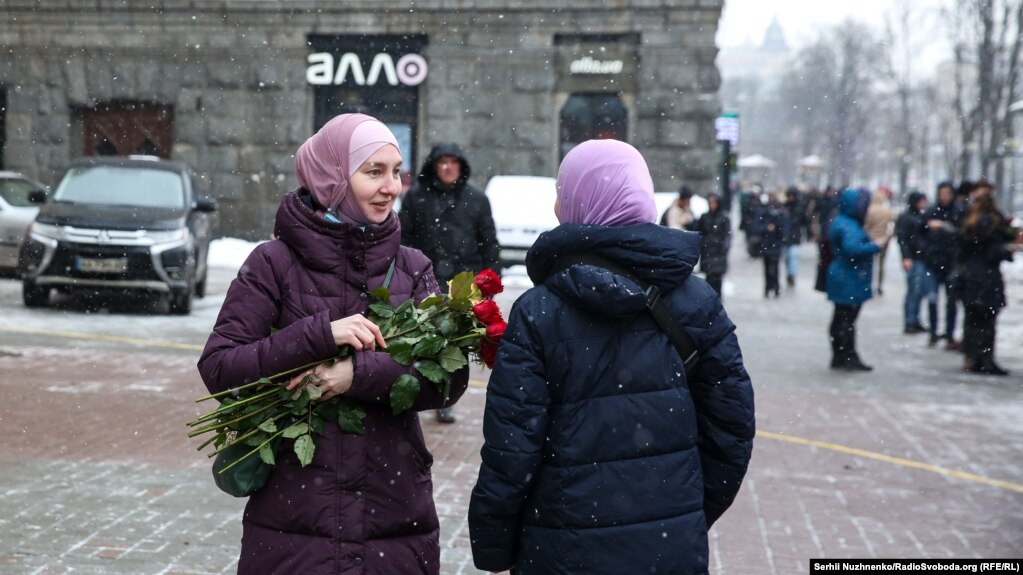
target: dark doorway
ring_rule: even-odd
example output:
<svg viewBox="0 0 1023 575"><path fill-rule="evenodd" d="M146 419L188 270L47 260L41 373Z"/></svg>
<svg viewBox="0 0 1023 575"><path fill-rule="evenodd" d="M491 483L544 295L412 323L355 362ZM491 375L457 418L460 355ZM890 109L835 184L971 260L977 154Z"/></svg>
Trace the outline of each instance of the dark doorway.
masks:
<svg viewBox="0 0 1023 575"><path fill-rule="evenodd" d="M173 107L155 104L137 103L105 103L89 109L82 110L84 121L84 155L114 155L125 156L135 154L141 154L169 158L171 154L173 126Z"/></svg>
<svg viewBox="0 0 1023 575"><path fill-rule="evenodd" d="M628 126L628 114L626 108L618 93L572 93L560 111L560 144L559 148L561 160L573 148L580 143L590 139L616 139L627 142Z"/></svg>
<svg viewBox="0 0 1023 575"><path fill-rule="evenodd" d="M390 55L392 62L397 63L407 54L421 54L427 43L427 37L422 35L376 35L340 36L310 35L309 42L312 51L331 53L334 58L334 71L339 68L342 56L355 53L361 65L362 84L355 80L354 74L344 75L343 82L316 86L314 90L314 108L313 129L317 130L336 115L346 113L362 113L370 115L385 123L396 136L404 158L403 179L409 179L415 169L419 108L419 87L399 83L394 85L382 74L370 85L370 72L380 54Z"/></svg>

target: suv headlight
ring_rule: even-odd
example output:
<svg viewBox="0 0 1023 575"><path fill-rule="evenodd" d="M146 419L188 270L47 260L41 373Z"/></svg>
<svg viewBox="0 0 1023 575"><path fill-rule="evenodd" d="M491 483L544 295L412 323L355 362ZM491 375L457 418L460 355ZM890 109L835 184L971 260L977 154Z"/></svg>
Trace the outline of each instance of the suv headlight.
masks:
<svg viewBox="0 0 1023 575"><path fill-rule="evenodd" d="M45 238L54 239L59 239L62 233L61 227L53 225L36 222L33 222L30 228L30 234L34 234Z"/></svg>
<svg viewBox="0 0 1023 575"><path fill-rule="evenodd" d="M165 231L146 231L146 237L154 244L158 244L175 242L187 239L188 232L187 228L180 228L180 229Z"/></svg>

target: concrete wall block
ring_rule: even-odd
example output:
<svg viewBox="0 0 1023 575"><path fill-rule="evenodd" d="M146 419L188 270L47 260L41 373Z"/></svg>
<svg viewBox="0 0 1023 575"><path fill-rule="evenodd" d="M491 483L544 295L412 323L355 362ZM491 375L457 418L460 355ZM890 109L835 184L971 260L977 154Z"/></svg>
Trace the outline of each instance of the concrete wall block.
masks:
<svg viewBox="0 0 1023 575"><path fill-rule="evenodd" d="M720 73L717 67L712 61L700 66L696 79L695 85L698 90L703 92L716 93L720 87L721 81Z"/></svg>
<svg viewBox="0 0 1023 575"><path fill-rule="evenodd" d="M225 146L210 146L203 155L204 159L203 164L208 170L219 173L232 173L237 174L238 170L239 156L238 148Z"/></svg>
<svg viewBox="0 0 1023 575"><path fill-rule="evenodd" d="M699 146L702 142L700 140L700 131L698 122L679 120L666 120L662 122L661 138L660 143L669 146L680 146L688 148Z"/></svg>
<svg viewBox="0 0 1023 575"><path fill-rule="evenodd" d="M180 71L181 84L185 87L194 88L199 88L207 86L207 73L203 57L199 54L191 54L177 64Z"/></svg>
<svg viewBox="0 0 1023 575"><path fill-rule="evenodd" d="M547 99L547 95L538 95L518 93L507 94L495 100L500 103L496 107L496 115L499 119L504 120L512 124L520 122L534 122L538 120L540 115L538 111L542 106L541 101Z"/></svg>
<svg viewBox="0 0 1023 575"><path fill-rule="evenodd" d="M174 119L174 137L175 143L179 143L195 145L199 145L205 142L206 138L206 121L204 117L187 108L183 110L177 110Z"/></svg>
<svg viewBox="0 0 1023 575"><path fill-rule="evenodd" d="M184 163L194 169L198 165L199 151L199 146L177 142L172 145L171 158Z"/></svg>
<svg viewBox="0 0 1023 575"><path fill-rule="evenodd" d="M207 66L209 73L209 83L210 87L232 88L242 87L249 72L247 64L237 59L232 60L225 60L211 61Z"/></svg>
<svg viewBox="0 0 1023 575"><path fill-rule="evenodd" d="M247 124L238 122L236 119L230 117L212 116L208 116L206 119L208 143L212 145L236 145L248 141L249 134Z"/></svg>
<svg viewBox="0 0 1023 575"><path fill-rule="evenodd" d="M641 118L636 123L633 143L637 148L642 149L652 147L658 145L661 140L661 122L656 119L647 119Z"/></svg>
<svg viewBox="0 0 1023 575"><path fill-rule="evenodd" d="M68 141L70 125L66 114L50 114L36 119L34 139L37 143L56 144L62 144Z"/></svg>
<svg viewBox="0 0 1023 575"><path fill-rule="evenodd" d="M272 90L284 87L286 80L286 73L282 71L279 64L273 61L267 62L266 60L257 62L254 66L254 87L261 90Z"/></svg>
<svg viewBox="0 0 1023 575"><path fill-rule="evenodd" d="M132 62L121 62L111 66L111 95L112 99L129 100L138 99L136 63Z"/></svg>
<svg viewBox="0 0 1023 575"><path fill-rule="evenodd" d="M134 76L133 82L136 87L136 93L140 99L156 101L164 103L173 103L175 98L166 98L160 93L160 77L164 69L169 67L158 61L141 61L134 64L132 72Z"/></svg>
<svg viewBox="0 0 1023 575"><path fill-rule="evenodd" d="M85 73L89 96L88 100L94 102L110 100L113 94L113 72L109 60L97 54L93 54L86 60L85 67Z"/></svg>
<svg viewBox="0 0 1023 575"><path fill-rule="evenodd" d="M266 153L262 146L252 145L243 145L238 151L238 164L237 169L241 174L265 173L266 167L265 157Z"/></svg>
<svg viewBox="0 0 1023 575"><path fill-rule="evenodd" d="M304 115L308 102L308 97L305 91L291 90L279 91L269 92L262 95L265 108L269 113L268 115L273 118L292 118Z"/></svg>
<svg viewBox="0 0 1023 575"><path fill-rule="evenodd" d="M549 146L557 139L552 125L546 123L524 120L522 121L514 122L511 128L514 138L514 143L520 146L524 146L533 149L543 149Z"/></svg>
<svg viewBox="0 0 1023 575"><path fill-rule="evenodd" d="M240 175L232 173L227 173L213 172L210 176L210 188L214 197L219 199L234 200L240 200L244 198L243 181Z"/></svg>
<svg viewBox="0 0 1023 575"><path fill-rule="evenodd" d="M549 176L552 172L547 160L547 155L534 150L509 150L504 158L503 165L504 174ZM535 206L536 210L553 209L553 206Z"/></svg>
<svg viewBox="0 0 1023 575"><path fill-rule="evenodd" d="M72 56L65 61L61 67L63 77L65 83L67 96L70 103L75 106L84 106L89 105L90 101L88 86L86 75L85 59L78 56Z"/></svg>
<svg viewBox="0 0 1023 575"><path fill-rule="evenodd" d="M475 89L486 92L500 92L510 88L512 81L512 70L496 62L490 61L480 61L476 67Z"/></svg>
<svg viewBox="0 0 1023 575"><path fill-rule="evenodd" d="M513 72L513 80L514 86L517 91L528 92L548 92L553 89L556 80L554 71L550 67L540 64L543 60L542 56L537 63L524 64L520 65L512 66Z"/></svg>
<svg viewBox="0 0 1023 575"><path fill-rule="evenodd" d="M427 115L432 118L450 118L462 115L480 115L475 110L474 106L476 98L461 99L455 100L456 93L445 91L447 90L430 90L427 100Z"/></svg>

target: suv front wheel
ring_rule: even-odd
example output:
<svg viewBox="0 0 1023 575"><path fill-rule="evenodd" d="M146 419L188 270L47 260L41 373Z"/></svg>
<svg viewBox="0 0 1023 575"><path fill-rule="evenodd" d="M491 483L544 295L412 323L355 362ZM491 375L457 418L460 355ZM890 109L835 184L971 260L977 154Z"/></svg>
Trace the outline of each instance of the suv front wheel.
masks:
<svg viewBox="0 0 1023 575"><path fill-rule="evenodd" d="M22 289L23 301L25 306L31 308L46 307L49 303L50 288L36 285L36 281L24 279Z"/></svg>

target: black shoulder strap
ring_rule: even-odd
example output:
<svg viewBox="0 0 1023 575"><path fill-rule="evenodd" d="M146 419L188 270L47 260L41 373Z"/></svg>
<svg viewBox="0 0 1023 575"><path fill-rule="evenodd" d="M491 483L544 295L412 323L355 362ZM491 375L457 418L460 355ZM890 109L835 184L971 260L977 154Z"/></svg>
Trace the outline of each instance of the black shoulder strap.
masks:
<svg viewBox="0 0 1023 575"><path fill-rule="evenodd" d="M573 265L584 264L602 268L631 280L644 290L647 297L646 306L661 329L669 338L683 360L684 366L688 376L698 361L698 354L695 344L690 336L681 327L665 304L660 298L660 292L656 285L648 285L630 270L604 257L592 254L562 254L556 258L548 278L559 272L564 270Z"/></svg>

